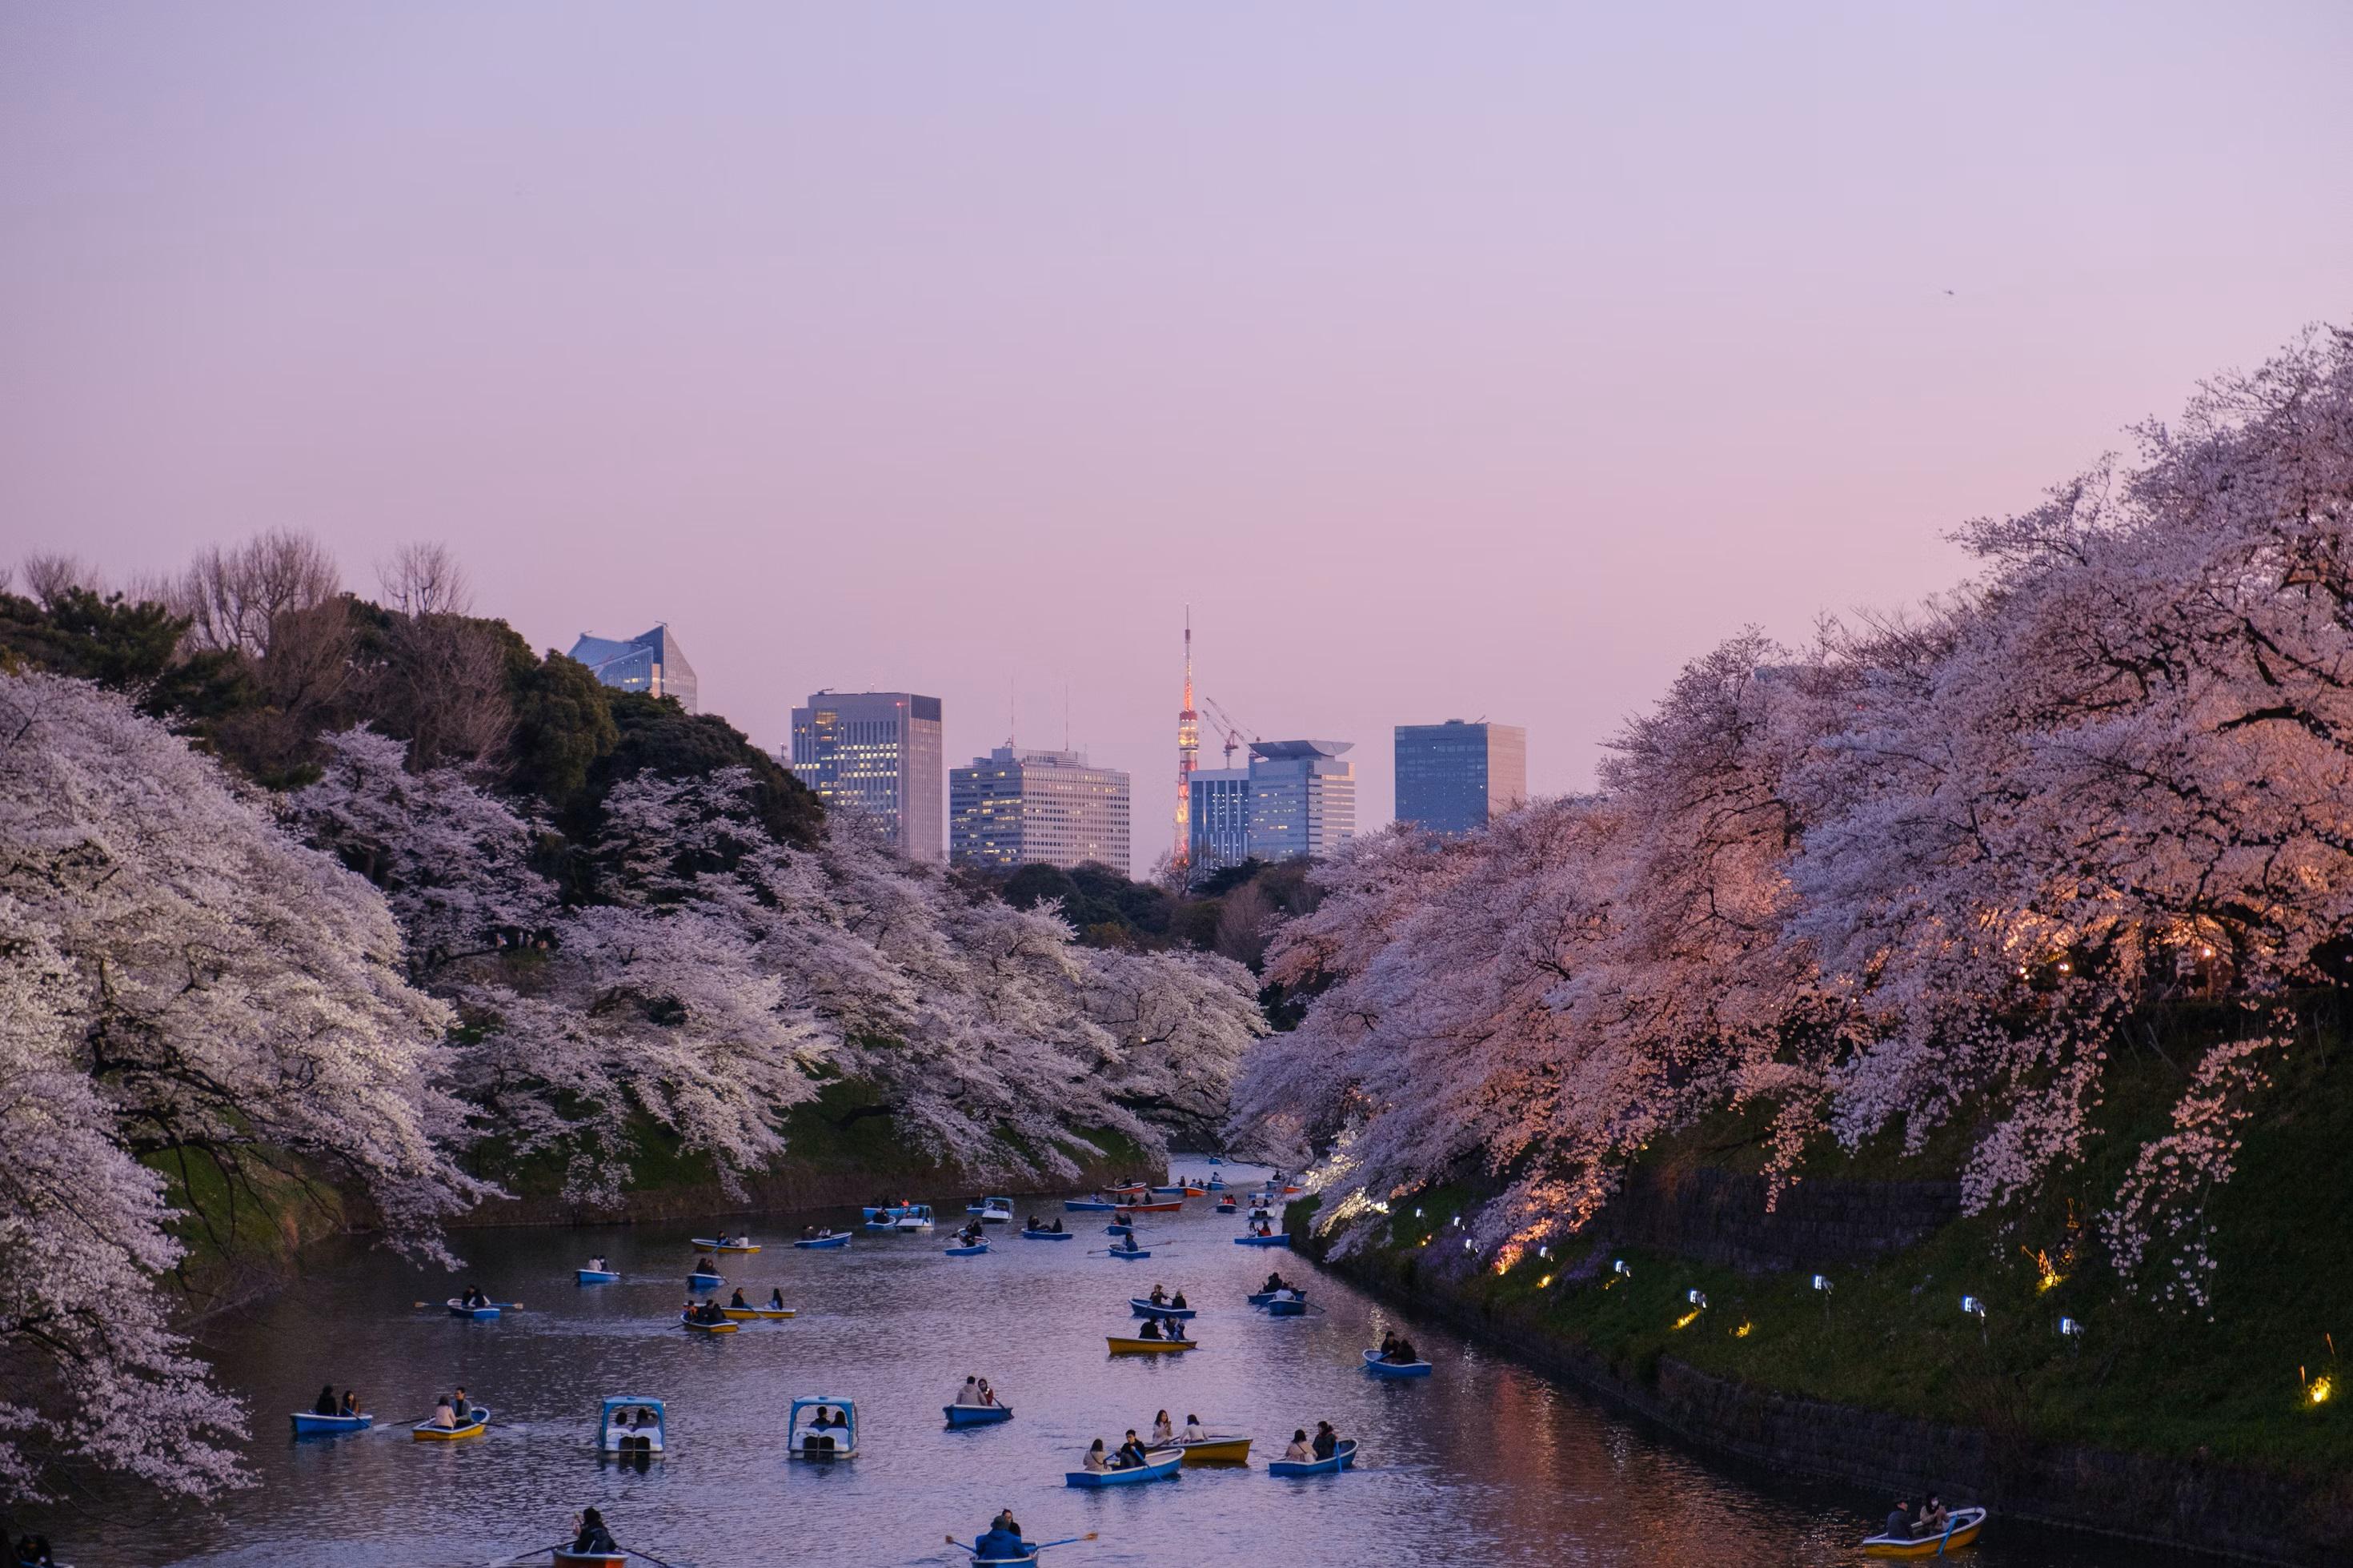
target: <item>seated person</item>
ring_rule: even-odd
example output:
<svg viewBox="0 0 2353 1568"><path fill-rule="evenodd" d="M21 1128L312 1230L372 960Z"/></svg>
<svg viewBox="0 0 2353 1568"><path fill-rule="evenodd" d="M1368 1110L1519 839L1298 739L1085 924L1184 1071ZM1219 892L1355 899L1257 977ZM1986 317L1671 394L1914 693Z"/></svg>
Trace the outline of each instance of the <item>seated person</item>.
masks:
<svg viewBox="0 0 2353 1568"><path fill-rule="evenodd" d="M772 1287L770 1301L766 1305L766 1310L784 1310L784 1304L782 1300L780 1287Z"/></svg>
<svg viewBox="0 0 2353 1568"><path fill-rule="evenodd" d="M1208 1435L1203 1426L1198 1414L1188 1414L1187 1423L1180 1436L1180 1441L1190 1443L1205 1441Z"/></svg>
<svg viewBox="0 0 2353 1568"><path fill-rule="evenodd" d="M1315 1457L1304 1429L1297 1429L1282 1457L1288 1462L1310 1462Z"/></svg>
<svg viewBox="0 0 2353 1568"><path fill-rule="evenodd" d="M1155 1416L1149 1441L1151 1447L1164 1447L1175 1441L1175 1429L1166 1410L1161 1410Z"/></svg>
<svg viewBox="0 0 2353 1568"><path fill-rule="evenodd" d="M735 1308L742 1309L748 1308L749 1304L745 1301L741 1287L736 1287L732 1293L730 1306Z"/></svg>
<svg viewBox="0 0 2353 1568"><path fill-rule="evenodd" d="M974 1554L976 1561L1016 1561L1028 1557L1029 1553L1027 1542L1016 1532L1004 1528L1001 1521L1005 1516L1001 1514L997 1521L992 1521L990 1528L975 1541Z"/></svg>
<svg viewBox="0 0 2353 1568"><path fill-rule="evenodd" d="M981 1404L994 1408L999 1404L996 1393L989 1383L985 1377L977 1381Z"/></svg>
<svg viewBox="0 0 2353 1568"><path fill-rule="evenodd" d="M1114 1460L1115 1467L1124 1469L1142 1467L1149 1463L1149 1457L1134 1429L1129 1429Z"/></svg>
<svg viewBox="0 0 2353 1568"><path fill-rule="evenodd" d="M337 1407L332 1385L323 1385L313 1408L313 1414L324 1416L337 1414Z"/></svg>
<svg viewBox="0 0 2353 1568"><path fill-rule="evenodd" d="M1154 1306L1163 1306L1167 1304L1167 1295L1163 1286L1156 1282L1148 1294L1147 1300Z"/></svg>
<svg viewBox="0 0 2353 1568"><path fill-rule="evenodd" d="M1910 1540L1912 1533L1912 1510L1908 1499L1899 1499L1883 1522L1882 1533L1886 1538L1898 1541Z"/></svg>
<svg viewBox="0 0 2353 1568"><path fill-rule="evenodd" d="M438 1402L428 1425L444 1429L453 1429L459 1425L459 1422L454 1407L447 1396L443 1396Z"/></svg>
<svg viewBox="0 0 2353 1568"><path fill-rule="evenodd" d="M1312 1446L1314 1457L1318 1459L1331 1458L1336 1450L1337 1440L1335 1432L1328 1421L1319 1421Z"/></svg>
<svg viewBox="0 0 2353 1568"><path fill-rule="evenodd" d="M1388 1360L1397 1364L1412 1364L1419 1360L1418 1353L1410 1340L1400 1337L1398 1340Z"/></svg>
<svg viewBox="0 0 2353 1568"><path fill-rule="evenodd" d="M1261 1289L1267 1292L1271 1292L1284 1288L1284 1283L1279 1272L1271 1272Z"/></svg>
<svg viewBox="0 0 2353 1568"><path fill-rule="evenodd" d="M1166 1336L1169 1340L1181 1342L1188 1340L1188 1334L1181 1319L1166 1319L1165 1328Z"/></svg>
<svg viewBox="0 0 2353 1568"><path fill-rule="evenodd" d="M338 1414L347 1416L357 1416L364 1414L357 1400L355 1391L347 1388L343 1397Z"/></svg>
<svg viewBox="0 0 2353 1568"><path fill-rule="evenodd" d="M1925 1502L1916 1525L1915 1534L1922 1537L1943 1533L1950 1520L1950 1514L1936 1495L1931 1494Z"/></svg>
<svg viewBox="0 0 2353 1568"><path fill-rule="evenodd" d="M459 1423L464 1425L473 1418L474 1409L469 1401L465 1388L461 1385L455 1388L450 1400L450 1404Z"/></svg>
<svg viewBox="0 0 2353 1568"><path fill-rule="evenodd" d="M975 1406L982 1404L977 1376L968 1376L964 1384L954 1396L953 1404L961 1406Z"/></svg>
<svg viewBox="0 0 2353 1568"><path fill-rule="evenodd" d="M1103 1440L1099 1437L1094 1439L1083 1460L1083 1468L1090 1472L1102 1473L1111 1468L1106 1455Z"/></svg>
<svg viewBox="0 0 2353 1568"><path fill-rule="evenodd" d="M619 1548L602 1519L599 1510L591 1506L578 1517L576 1532L571 1550L574 1553L617 1552Z"/></svg>
<svg viewBox="0 0 2353 1568"><path fill-rule="evenodd" d="M1161 1329L1160 1319L1154 1318L1145 1318L1138 1332L1137 1338L1148 1340L1160 1340L1164 1337Z"/></svg>
<svg viewBox="0 0 2353 1568"><path fill-rule="evenodd" d="M1053 1233L1061 1234L1064 1229L1063 1222L1060 1217L1056 1217L1051 1223L1050 1229Z"/></svg>
<svg viewBox="0 0 2353 1568"><path fill-rule="evenodd" d="M1188 1305L1184 1293L1180 1287L1167 1304L1175 1309L1180 1310L1187 1309Z"/></svg>

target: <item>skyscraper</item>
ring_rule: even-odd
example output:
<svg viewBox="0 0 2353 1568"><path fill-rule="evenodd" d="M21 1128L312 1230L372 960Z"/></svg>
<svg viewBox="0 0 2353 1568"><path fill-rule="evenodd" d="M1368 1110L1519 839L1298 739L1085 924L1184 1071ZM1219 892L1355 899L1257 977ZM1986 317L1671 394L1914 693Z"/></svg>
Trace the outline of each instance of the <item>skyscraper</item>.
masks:
<svg viewBox="0 0 2353 1568"><path fill-rule="evenodd" d="M698 678L664 622L646 633L628 641L615 641L581 633L568 656L587 666L602 683L618 689L675 698L688 713L699 712Z"/></svg>
<svg viewBox="0 0 2353 1568"><path fill-rule="evenodd" d="M1044 863L1067 869L1092 860L1128 874L1131 868L1131 780L1124 771L1092 767L1083 753L1017 747L1009 744L950 772L950 860L959 863L1002 867Z"/></svg>
<svg viewBox="0 0 2353 1568"><path fill-rule="evenodd" d="M1187 865L1196 878L1243 862L1250 855L1250 773L1247 768L1199 768L1190 774L1190 813Z"/></svg>
<svg viewBox="0 0 2353 1568"><path fill-rule="evenodd" d="M1354 836L1356 780L1352 764L1338 759L1354 743L1312 740L1251 741L1249 772L1250 794L1248 853L1270 862L1300 856L1325 857Z"/></svg>
<svg viewBox="0 0 2353 1568"><path fill-rule="evenodd" d="M1509 811L1526 800L1525 731L1520 726L1449 720L1442 724L1395 727L1396 818L1442 836L1455 836L1484 828L1492 816Z"/></svg>
<svg viewBox="0 0 2353 1568"><path fill-rule="evenodd" d="M822 690L792 713L791 767L830 809L854 810L881 822L892 843L909 858L937 863L944 855L944 747L941 699L907 693L839 694Z"/></svg>

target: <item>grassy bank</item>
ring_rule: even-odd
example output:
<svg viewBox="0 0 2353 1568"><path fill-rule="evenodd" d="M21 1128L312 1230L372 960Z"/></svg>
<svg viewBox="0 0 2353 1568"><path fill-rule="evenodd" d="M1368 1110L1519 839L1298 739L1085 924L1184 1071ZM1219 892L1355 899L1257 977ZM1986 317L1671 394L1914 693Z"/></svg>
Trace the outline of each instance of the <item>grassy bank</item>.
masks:
<svg viewBox="0 0 2353 1568"><path fill-rule="evenodd" d="M2045 1443L2236 1464L2353 1487L2353 1393L2336 1353L2353 1324L2353 1053L2331 1021L2295 1048L2247 1130L2238 1174L2211 1205L2217 1269L2211 1308L2188 1314L2161 1311L2127 1293L2103 1263L2092 1224L2147 1136L2162 1128L2200 1019L2178 1016L2146 1039L2101 1113L2105 1131L2090 1161L2023 1213L1964 1218L1873 1265L1835 1271L1828 1294L1811 1287L1811 1270L1748 1275L1640 1247L1584 1241L1525 1257L1504 1272L1470 1267L1453 1218L1482 1195L1471 1187L1432 1188L1394 1204L1365 1266L1408 1291L1430 1286L1599 1359L1620 1380L1651 1387L1665 1356L1746 1386L1979 1429L2019 1446ZM1761 1159L1757 1123L1725 1115L1645 1154L1662 1175L1702 1164L1754 1171ZM1810 1164L1811 1179L1920 1180L1955 1175L1962 1139L1950 1136L1908 1158L1892 1141ZM1964 1293L1984 1300L1982 1321L1961 1311ZM2058 1333L2063 1316L2084 1325L2080 1338ZM2325 1378L2334 1397L2312 1397Z"/></svg>

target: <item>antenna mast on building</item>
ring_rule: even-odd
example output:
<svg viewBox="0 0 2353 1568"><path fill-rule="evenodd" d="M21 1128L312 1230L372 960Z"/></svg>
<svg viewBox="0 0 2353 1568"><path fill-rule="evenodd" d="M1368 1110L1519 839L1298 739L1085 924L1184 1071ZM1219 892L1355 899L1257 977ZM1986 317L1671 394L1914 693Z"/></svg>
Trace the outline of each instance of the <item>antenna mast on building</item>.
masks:
<svg viewBox="0 0 2353 1568"><path fill-rule="evenodd" d="M1180 868L1189 863L1190 783L1198 763L1198 720L1195 708L1188 604L1185 615L1183 696L1177 724L1178 761L1173 863Z"/></svg>

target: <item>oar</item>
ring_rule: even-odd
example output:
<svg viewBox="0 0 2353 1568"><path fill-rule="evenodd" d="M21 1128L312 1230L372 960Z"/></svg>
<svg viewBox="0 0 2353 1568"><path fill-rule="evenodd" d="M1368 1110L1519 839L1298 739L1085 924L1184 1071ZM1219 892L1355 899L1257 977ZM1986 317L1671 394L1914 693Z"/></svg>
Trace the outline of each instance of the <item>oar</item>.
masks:
<svg viewBox="0 0 2353 1568"><path fill-rule="evenodd" d="M675 1568L663 1559L648 1552L636 1549L624 1547L620 1549L628 1555L639 1557L657 1564L661 1568Z"/></svg>
<svg viewBox="0 0 2353 1568"><path fill-rule="evenodd" d="M523 1552L511 1554L492 1561L484 1568L502 1568L502 1565L514 1563L522 1558L544 1552L551 1552L567 1545L573 1537L567 1537L563 1540L539 1548L527 1549Z"/></svg>
<svg viewBox="0 0 2353 1568"><path fill-rule="evenodd" d="M1949 1516L1947 1525L1940 1540L1936 1555L1939 1557L1945 1555L1947 1543L1948 1542L1954 1525L1957 1521L1957 1515Z"/></svg>
<svg viewBox="0 0 2353 1568"><path fill-rule="evenodd" d="M1098 1532L1090 1531L1081 1536L1038 1543L1035 1549L1041 1552L1054 1546L1094 1541L1098 1539Z"/></svg>

